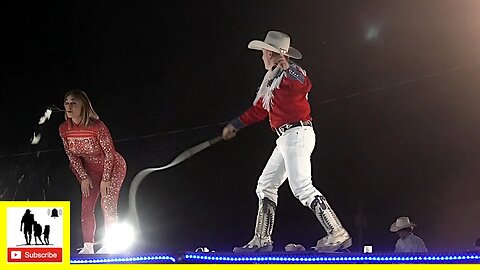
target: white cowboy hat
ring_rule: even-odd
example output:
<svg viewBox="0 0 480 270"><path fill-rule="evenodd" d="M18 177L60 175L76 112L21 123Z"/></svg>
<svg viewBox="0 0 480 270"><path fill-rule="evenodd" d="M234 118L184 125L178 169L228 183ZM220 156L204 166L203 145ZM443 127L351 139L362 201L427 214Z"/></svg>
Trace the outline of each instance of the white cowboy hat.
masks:
<svg viewBox="0 0 480 270"><path fill-rule="evenodd" d="M260 50L264 49L272 51L277 53L282 54L295 59L301 59L302 55L300 51L290 46L290 36L284 33L277 31L269 31L266 36L264 41L256 40L251 41L248 45L248 49Z"/></svg>
<svg viewBox="0 0 480 270"><path fill-rule="evenodd" d="M402 229L408 228L412 228L417 226L417 225L411 222L409 218L410 217L403 216L403 217L396 218L398 219L390 226L390 231L392 232L396 232Z"/></svg>

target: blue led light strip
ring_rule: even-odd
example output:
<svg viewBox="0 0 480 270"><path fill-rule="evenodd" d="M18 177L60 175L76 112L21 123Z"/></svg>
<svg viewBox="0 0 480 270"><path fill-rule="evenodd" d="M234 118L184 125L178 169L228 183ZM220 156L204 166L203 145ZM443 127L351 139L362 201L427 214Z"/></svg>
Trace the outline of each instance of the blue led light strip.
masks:
<svg viewBox="0 0 480 270"><path fill-rule="evenodd" d="M149 263L156 262L160 262L167 263L169 262L174 263L176 262L175 258L171 256L161 255L156 256L155 254L151 256L142 256L130 257L108 258L97 258L75 259L71 259L70 262L72 264L91 264L114 263L126 263L151 262Z"/></svg>
<svg viewBox="0 0 480 270"><path fill-rule="evenodd" d="M434 262L436 263L454 261L452 262L471 261L477 260L480 264L480 254L454 255L447 255L443 256L433 255L413 255L401 256L397 255L393 256L380 256L370 255L356 256L348 255L344 256L302 255L288 255L282 256L276 255L264 256L260 255L254 256L227 256L217 255L195 254L185 254L185 260L189 260L211 262L238 263L302 263L345 263L368 262L373 262L377 263L382 262Z"/></svg>
<svg viewBox="0 0 480 270"><path fill-rule="evenodd" d="M70 264L94 264L117 263L199 263L288 263L342 263L346 264L351 263L360 263L364 262L369 263L460 263L468 261L470 263L480 263L480 254L432 255L417 255L413 254L393 255L378 255L372 254L368 255L364 254L359 255L351 254L339 255L317 254L273 254L269 255L263 254L237 255L204 253L187 253L177 260L175 257L166 255L152 255L129 257L119 257L97 258L93 257L83 258L72 258Z"/></svg>

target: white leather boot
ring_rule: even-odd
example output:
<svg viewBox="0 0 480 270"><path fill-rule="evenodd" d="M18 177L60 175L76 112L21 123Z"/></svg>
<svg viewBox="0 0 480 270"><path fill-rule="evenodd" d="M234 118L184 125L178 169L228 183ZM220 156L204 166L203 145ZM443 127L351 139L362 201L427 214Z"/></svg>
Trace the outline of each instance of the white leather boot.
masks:
<svg viewBox="0 0 480 270"><path fill-rule="evenodd" d="M84 247L80 250L78 254L94 254L94 250L93 243L87 242L85 244L84 242Z"/></svg>
<svg viewBox="0 0 480 270"><path fill-rule="evenodd" d="M267 198L260 200L255 230L255 234L253 238L250 242L243 246L239 247L234 247L233 252L238 253L268 252L271 252L273 249L273 243L271 239L275 217L276 204L272 201Z"/></svg>
<svg viewBox="0 0 480 270"><path fill-rule="evenodd" d="M338 250L346 249L352 245L352 240L348 233L344 228L335 213L326 200L324 196L315 196L315 198L312 202L310 207L325 230L327 235L318 241L316 247L313 247L316 251L321 252L334 252Z"/></svg>

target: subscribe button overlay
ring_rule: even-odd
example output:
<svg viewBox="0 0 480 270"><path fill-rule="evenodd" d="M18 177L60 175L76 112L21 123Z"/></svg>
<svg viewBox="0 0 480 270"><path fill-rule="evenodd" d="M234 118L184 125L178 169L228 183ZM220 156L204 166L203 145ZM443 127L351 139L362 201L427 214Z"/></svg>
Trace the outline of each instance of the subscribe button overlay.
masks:
<svg viewBox="0 0 480 270"><path fill-rule="evenodd" d="M34 263L43 262L62 262L62 248L8 248L8 262L13 263L36 262Z"/></svg>

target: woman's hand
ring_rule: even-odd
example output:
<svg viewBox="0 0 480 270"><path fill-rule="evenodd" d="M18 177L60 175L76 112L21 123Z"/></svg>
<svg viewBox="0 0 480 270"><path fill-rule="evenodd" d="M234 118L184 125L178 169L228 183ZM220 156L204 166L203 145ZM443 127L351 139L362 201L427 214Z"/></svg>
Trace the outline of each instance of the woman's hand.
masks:
<svg viewBox="0 0 480 270"><path fill-rule="evenodd" d="M92 181L90 177L87 177L87 179L82 181L81 184L81 190L84 197L88 197L90 195L89 190L93 188L93 185Z"/></svg>
<svg viewBox="0 0 480 270"><path fill-rule="evenodd" d="M111 186L111 182L103 181L101 181L100 186L100 192L102 197L103 197L109 194L111 191L110 192Z"/></svg>

